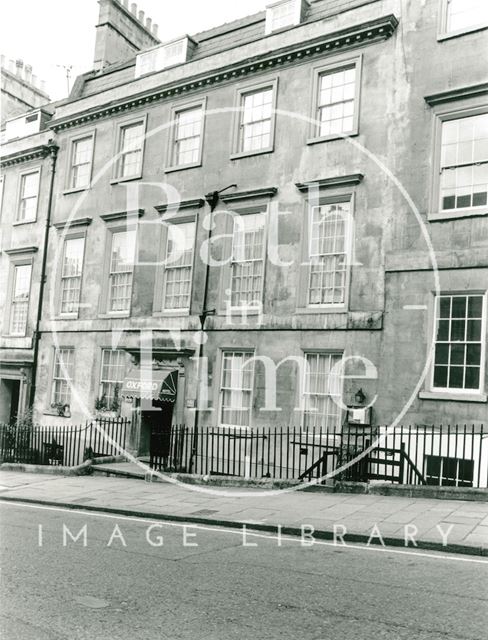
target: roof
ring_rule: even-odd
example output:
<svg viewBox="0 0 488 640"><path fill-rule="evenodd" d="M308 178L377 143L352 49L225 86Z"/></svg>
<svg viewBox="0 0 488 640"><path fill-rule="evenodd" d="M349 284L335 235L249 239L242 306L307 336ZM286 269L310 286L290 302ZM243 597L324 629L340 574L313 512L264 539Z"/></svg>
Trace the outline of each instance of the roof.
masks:
<svg viewBox="0 0 488 640"><path fill-rule="evenodd" d="M192 60L197 60L203 58L259 40L265 37L264 24L267 12L263 11L215 27L190 36L197 44L192 56ZM84 96L91 95L134 79L134 68L136 56L124 62L115 64L105 68L100 72L91 71L79 77L68 100L76 99ZM302 24L325 19L361 6L372 3L379 0L309 0L310 7Z"/></svg>

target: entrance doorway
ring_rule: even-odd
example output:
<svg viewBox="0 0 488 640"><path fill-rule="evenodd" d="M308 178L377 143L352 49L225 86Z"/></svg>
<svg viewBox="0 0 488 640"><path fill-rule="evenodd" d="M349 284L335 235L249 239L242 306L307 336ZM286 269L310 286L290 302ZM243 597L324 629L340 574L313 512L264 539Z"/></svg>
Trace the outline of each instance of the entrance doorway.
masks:
<svg viewBox="0 0 488 640"><path fill-rule="evenodd" d="M133 402L133 408L134 420L138 427L135 434L137 443L135 449L139 457L149 456L158 459L161 465L167 465L170 452L171 430L173 415L177 400L178 390L179 369L165 367L157 369L138 368L128 373L124 381L121 393L121 397L126 401Z"/></svg>
<svg viewBox="0 0 488 640"><path fill-rule="evenodd" d="M151 468L167 468L169 463L171 444L171 435L174 407L174 403L155 400L152 402L153 408L151 411L141 411L141 444L143 439L149 444L150 464Z"/></svg>
<svg viewBox="0 0 488 640"><path fill-rule="evenodd" d="M0 382L0 422L11 424L15 423L19 410L20 391L21 381L18 379L14 379L2 378Z"/></svg>

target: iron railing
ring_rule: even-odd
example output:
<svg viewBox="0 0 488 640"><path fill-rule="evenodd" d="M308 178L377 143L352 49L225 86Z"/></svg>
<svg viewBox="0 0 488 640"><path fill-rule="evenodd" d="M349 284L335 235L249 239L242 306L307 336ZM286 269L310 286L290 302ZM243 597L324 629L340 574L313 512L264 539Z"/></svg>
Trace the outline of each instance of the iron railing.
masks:
<svg viewBox="0 0 488 640"><path fill-rule="evenodd" d="M185 426L174 426L166 431L154 430L151 437L150 465L153 469L187 472L204 475L218 475L254 478L299 479L306 481L328 479L362 481L384 481L402 484L429 484L480 487L488 487L488 435L482 426L432 426L376 427L324 430L274 427L247 429L201 427L196 430Z"/></svg>
<svg viewBox="0 0 488 640"><path fill-rule="evenodd" d="M116 418L114 419L98 419L83 425L63 425L53 426L35 425L27 427L23 426L0 424L0 462L10 462L49 465L77 466L88 458L123 454L128 434L129 420Z"/></svg>
<svg viewBox="0 0 488 640"><path fill-rule="evenodd" d="M388 428L384 427L321 429L304 430L291 427L270 427L247 429L216 427L200 427L196 429L182 425L164 429L154 428L150 438L150 466L154 469L207 475L234 476L248 478L300 479L306 481L348 480L353 481L384 481L402 484L425 484L473 487L488 487L488 435L482 426L416 426ZM85 425L41 426L26 428L0 424L0 462L14 462L53 465L75 466L89 458L122 454L128 443L130 420L117 419L98 419Z"/></svg>

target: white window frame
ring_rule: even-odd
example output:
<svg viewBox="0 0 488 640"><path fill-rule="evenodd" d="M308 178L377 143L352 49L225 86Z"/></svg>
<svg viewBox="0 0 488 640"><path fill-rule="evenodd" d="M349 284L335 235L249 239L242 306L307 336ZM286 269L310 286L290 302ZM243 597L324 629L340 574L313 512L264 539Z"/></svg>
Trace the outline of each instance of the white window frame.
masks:
<svg viewBox="0 0 488 640"><path fill-rule="evenodd" d="M488 103L473 105L470 100L471 104L469 107L465 102L462 106L455 108L451 105L440 109L436 109L433 114L434 121L433 152L433 172L430 203L430 210L428 217L430 221L467 217L479 216L488 214L488 204L474 208L441 210L440 207L440 192L442 125L444 122L482 114L488 114Z"/></svg>
<svg viewBox="0 0 488 640"><path fill-rule="evenodd" d="M231 159L237 159L245 157L270 153L274 151L276 121L277 95L278 93L278 77L273 77L268 80L244 86L236 90L232 147ZM257 93L266 91L272 90L270 129L270 144L263 148L251 150L243 150L241 143L242 138L243 118L244 113L243 108L244 100L246 96Z"/></svg>
<svg viewBox="0 0 488 640"><path fill-rule="evenodd" d="M39 206L39 200L41 181L41 167L35 167L19 173L19 178L18 197L14 225L28 224L36 222ZM20 213L22 206L22 202L27 198L23 198L23 188L25 177L34 174L38 174L38 180L35 209L33 218L23 219L20 218ZM29 196L32 198L35 196Z"/></svg>
<svg viewBox="0 0 488 640"><path fill-rule="evenodd" d="M314 67L312 70L312 96L311 115L308 144L312 144L351 137L355 136L359 134L359 122L361 102L362 67L363 61L363 57L361 53L359 56L350 57L344 56L335 58L326 64ZM353 101L354 106L353 115L353 125L351 130L340 133L332 133L325 135L320 135L320 109L324 106L319 104L319 99L322 77L329 74L333 74L350 67L355 67L355 93Z"/></svg>
<svg viewBox="0 0 488 640"><path fill-rule="evenodd" d="M226 428L245 431L249 430L252 426L253 410L255 375L255 352L253 349L241 348L222 348L220 351L220 377L219 386L218 417L219 425ZM250 389L240 389L240 393L249 392L249 425L235 425L222 421L222 415L224 407L224 391L239 390L232 387L223 387L224 377L224 363L226 355L234 355L245 355L250 356L243 362L252 361L252 376Z"/></svg>
<svg viewBox="0 0 488 640"><path fill-rule="evenodd" d="M127 369L127 362L126 353L123 349L101 348L100 368L99 389L99 398L103 397L104 389L104 385L109 385L109 389L115 389L117 383L120 387L119 391L121 392ZM114 364L105 365L104 359L106 353L117 354L117 358L122 358L124 366L123 374L120 380L111 379L111 380L104 378L104 365L113 368ZM107 400L107 410L111 411L110 407L113 399L113 394L106 394ZM114 366L119 368L120 363ZM118 399L121 399L120 394Z"/></svg>
<svg viewBox="0 0 488 640"><path fill-rule="evenodd" d="M333 401L333 395L320 393L313 394L307 390L307 373L309 369L308 357L328 357L332 366L329 369L329 373L337 363L332 364L335 357L339 360L336 361L341 362L343 355L343 351L331 349L307 349L303 351L303 356L305 360L305 365L302 378L300 381L301 405L302 409L301 416L301 430L309 434L311 429L315 429L316 435L318 435L317 430L324 433L329 429L329 424L316 426L316 423L310 427L306 427L306 417L307 413L313 414L307 411L306 400L307 395L317 395L329 398ZM342 426L344 410L338 405L337 410L338 416L336 424L331 424L330 427L338 433L340 432ZM340 390L337 396L342 403L344 388L344 379L342 374L340 377Z"/></svg>
<svg viewBox="0 0 488 640"><path fill-rule="evenodd" d="M53 348L53 362L51 379L50 402L50 408L51 410L55 408L56 400L56 381L63 381L67 383L68 392L67 393L67 397L68 401L63 403L64 406L67 405L71 407L71 392L70 383L72 384L75 378L75 351L74 347L67 347L63 346ZM61 372L62 376L56 376L57 357L60 352L69 352L73 355L70 356L71 362L67 364L72 368L71 377L69 377L69 373L63 363L61 367Z"/></svg>
<svg viewBox="0 0 488 640"><path fill-rule="evenodd" d="M116 123L115 135L116 145L114 155L117 159L114 165L114 177L111 181L112 184L122 182L134 180L142 178L143 172L145 148L145 143L147 127L147 115L145 114L139 117L126 120ZM122 153L124 132L127 129L138 125L142 125L142 140L140 148L140 161L138 171L131 175L127 176L122 176L122 169L124 158L124 154Z"/></svg>
<svg viewBox="0 0 488 640"><path fill-rule="evenodd" d="M69 143L69 151L67 171L67 182L64 193L68 193L82 191L91 188L95 143L95 131L89 131L72 138ZM81 141L86 140L87 139L91 139L91 150L89 163L83 163L85 164L89 164L88 183L82 186L73 186L73 181L74 161L76 145Z"/></svg>
<svg viewBox="0 0 488 640"><path fill-rule="evenodd" d="M76 234L69 234L63 238L62 259L60 267L59 312L59 316L63 318L78 318L79 312L83 280L83 275L86 245L86 232L81 232ZM67 243L75 240L83 240L83 247L81 259L81 270L79 276L68 276L64 275L65 258ZM72 311L63 311L63 299L64 283L68 280L72 280L75 278L79 278L79 287L77 300L75 304L76 310Z"/></svg>
<svg viewBox="0 0 488 640"><path fill-rule="evenodd" d="M265 35L269 35L300 24L309 5L305 0L278 0L267 5L266 8ZM275 18L274 11L289 3L292 4L291 18L287 23L275 28L274 25Z"/></svg>
<svg viewBox="0 0 488 640"><path fill-rule="evenodd" d="M127 317L131 316L134 279L134 270L137 259L137 243L138 239L137 228L133 226L128 227L117 227L109 229L109 236L107 262L107 267L106 312L108 316L118 316ZM116 235L123 233L134 233L134 263L132 269L124 271L116 271L112 272L112 254L114 239ZM112 275L130 274L130 290L129 305L127 309L121 310L112 310Z"/></svg>
<svg viewBox="0 0 488 640"><path fill-rule="evenodd" d="M29 312L32 289L33 263L32 259L26 259L24 260L18 260L11 263L11 280L9 300L10 300L10 308L8 316L8 325L7 332L9 336L16 337L25 337L27 334L27 330L29 322ZM28 292L27 296L27 300L15 301L15 291L17 276L17 268L29 267L30 271ZM22 331L12 331L14 314L19 304L25 305L25 322Z"/></svg>
<svg viewBox="0 0 488 640"><path fill-rule="evenodd" d="M450 38L455 37L475 31L488 28L488 21L482 21L464 28L450 31L448 30L449 10L449 5L451 0L439 0L439 25L438 40L444 40Z"/></svg>
<svg viewBox="0 0 488 640"><path fill-rule="evenodd" d="M164 170L167 173L174 171L198 167L202 166L203 147L204 143L206 116L206 97L202 100L195 101L174 105L171 110L171 120L172 124L169 139L169 146L167 156L169 166ZM176 143L177 145L178 121L179 115L184 112L197 109L201 109L201 123L200 140L197 159L193 162L178 165Z"/></svg>
<svg viewBox="0 0 488 640"><path fill-rule="evenodd" d="M482 395L484 387L487 339L487 291L471 291L457 292L443 291L438 296L434 296L433 317L433 344L434 352L432 358L432 364L430 374L430 388L433 393L458 395L463 396ZM464 297L475 296L482 297L481 343L480 374L480 380L478 389L471 389L448 387L435 387L434 382L435 354L435 348L437 344L437 329L438 309L441 297L457 297L455 296ZM460 344L469 344L465 341L459 341ZM450 345L453 342L449 341L442 341ZM451 316L448 321L451 321Z"/></svg>
<svg viewBox="0 0 488 640"><path fill-rule="evenodd" d="M136 56L135 78L162 70L166 68L185 63L188 59L191 52L195 44L188 36L184 36L154 47L148 50L142 52ZM171 50L178 46L181 47L177 55L170 56Z"/></svg>
<svg viewBox="0 0 488 640"><path fill-rule="evenodd" d="M182 225L193 225L193 244L191 250L191 259L188 265L181 265L175 266L170 263L164 265L162 277L162 312L177 315L188 315L190 311L192 298L193 286L193 275L195 256L196 230L196 219L185 220L181 220L170 226L175 227ZM189 304L185 307L165 307L166 298L168 279L168 274L182 269L189 269ZM169 257L170 227L166 232L164 252L165 259Z"/></svg>
<svg viewBox="0 0 488 640"><path fill-rule="evenodd" d="M308 267L307 292L307 302L306 307L309 309L342 309L348 306L349 289L351 265L352 226L352 212L353 200L350 196L339 202L335 198L330 202L324 202L315 204L311 202L308 203L307 211L308 215L307 227L308 231L307 236L308 253L307 257ZM339 302L312 303L310 299L313 262L312 249L313 216L316 209L321 209L324 207L332 207L338 205L346 205L348 209L346 216L342 218L344 222L344 247L342 252L335 252L324 254L317 254L317 257L335 256L344 255L344 291L343 300Z"/></svg>
<svg viewBox="0 0 488 640"><path fill-rule="evenodd" d="M247 314L258 314L262 312L266 278L267 256L267 234L269 218L268 207L257 206L234 212L232 219L231 242L231 249L229 265L229 290L230 294L228 302L228 307L231 312L244 312ZM259 304L244 305L234 306L232 303L233 285L233 273L234 265L241 263L253 262L257 262L260 259L262 263L262 283ZM236 221L250 215L257 215L262 217L263 221L263 237L262 258L256 259L239 261L234 258L234 246L236 226Z"/></svg>

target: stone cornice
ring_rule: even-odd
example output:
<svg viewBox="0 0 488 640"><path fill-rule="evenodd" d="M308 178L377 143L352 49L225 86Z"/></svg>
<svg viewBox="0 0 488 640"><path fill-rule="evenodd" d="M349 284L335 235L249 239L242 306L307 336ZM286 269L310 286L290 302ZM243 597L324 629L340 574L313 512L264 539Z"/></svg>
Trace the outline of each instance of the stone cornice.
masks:
<svg viewBox="0 0 488 640"><path fill-rule="evenodd" d="M331 188L345 187L356 186L363 180L364 176L358 173L359 174L354 174L314 180L302 183L296 183L297 189L301 192L307 192L311 189L318 188L319 190Z"/></svg>
<svg viewBox="0 0 488 640"><path fill-rule="evenodd" d="M41 145L24 151L20 151L3 157L0 160L0 166L5 167L10 166L35 159L47 157L50 153L50 148L45 145Z"/></svg>
<svg viewBox="0 0 488 640"><path fill-rule="evenodd" d="M20 247L8 249L4 249L4 253L10 256L20 255L25 254L35 253L38 251L38 247L34 246L27 246L23 247Z"/></svg>
<svg viewBox="0 0 488 640"><path fill-rule="evenodd" d="M488 83L482 83L477 85L473 85L466 87L461 87L423 97L429 106L433 106L450 102L467 98L480 97L478 96L488 95Z"/></svg>
<svg viewBox="0 0 488 640"><path fill-rule="evenodd" d="M154 207L158 213L163 214L169 211L175 212L184 210L191 209L201 208L205 203L204 199L198 198L196 199L191 199L183 201L179 201L158 205Z"/></svg>
<svg viewBox="0 0 488 640"><path fill-rule="evenodd" d="M52 224L58 230L68 229L82 227L90 225L92 221L92 217L85 217L83 218L66 220Z"/></svg>
<svg viewBox="0 0 488 640"><path fill-rule="evenodd" d="M247 200L255 198L270 198L277 194L277 187L267 187L263 188L257 189L231 193L224 193L220 195L220 199L225 203L232 203L240 201Z"/></svg>
<svg viewBox="0 0 488 640"><path fill-rule="evenodd" d="M219 68L205 74L188 78L168 86L137 94L128 99L113 101L89 110L51 121L50 127L57 132L103 118L112 117L135 108L140 108L157 101L189 94L197 90L217 84L243 78L253 74L295 63L321 55L347 50L370 43L386 40L393 34L398 24L397 18L392 14L344 29L286 48L277 50L271 54L260 55L233 65Z"/></svg>
<svg viewBox="0 0 488 640"><path fill-rule="evenodd" d="M105 222L113 222L126 220L143 217L145 209L136 209L138 210L128 211L112 212L100 215L100 218Z"/></svg>

